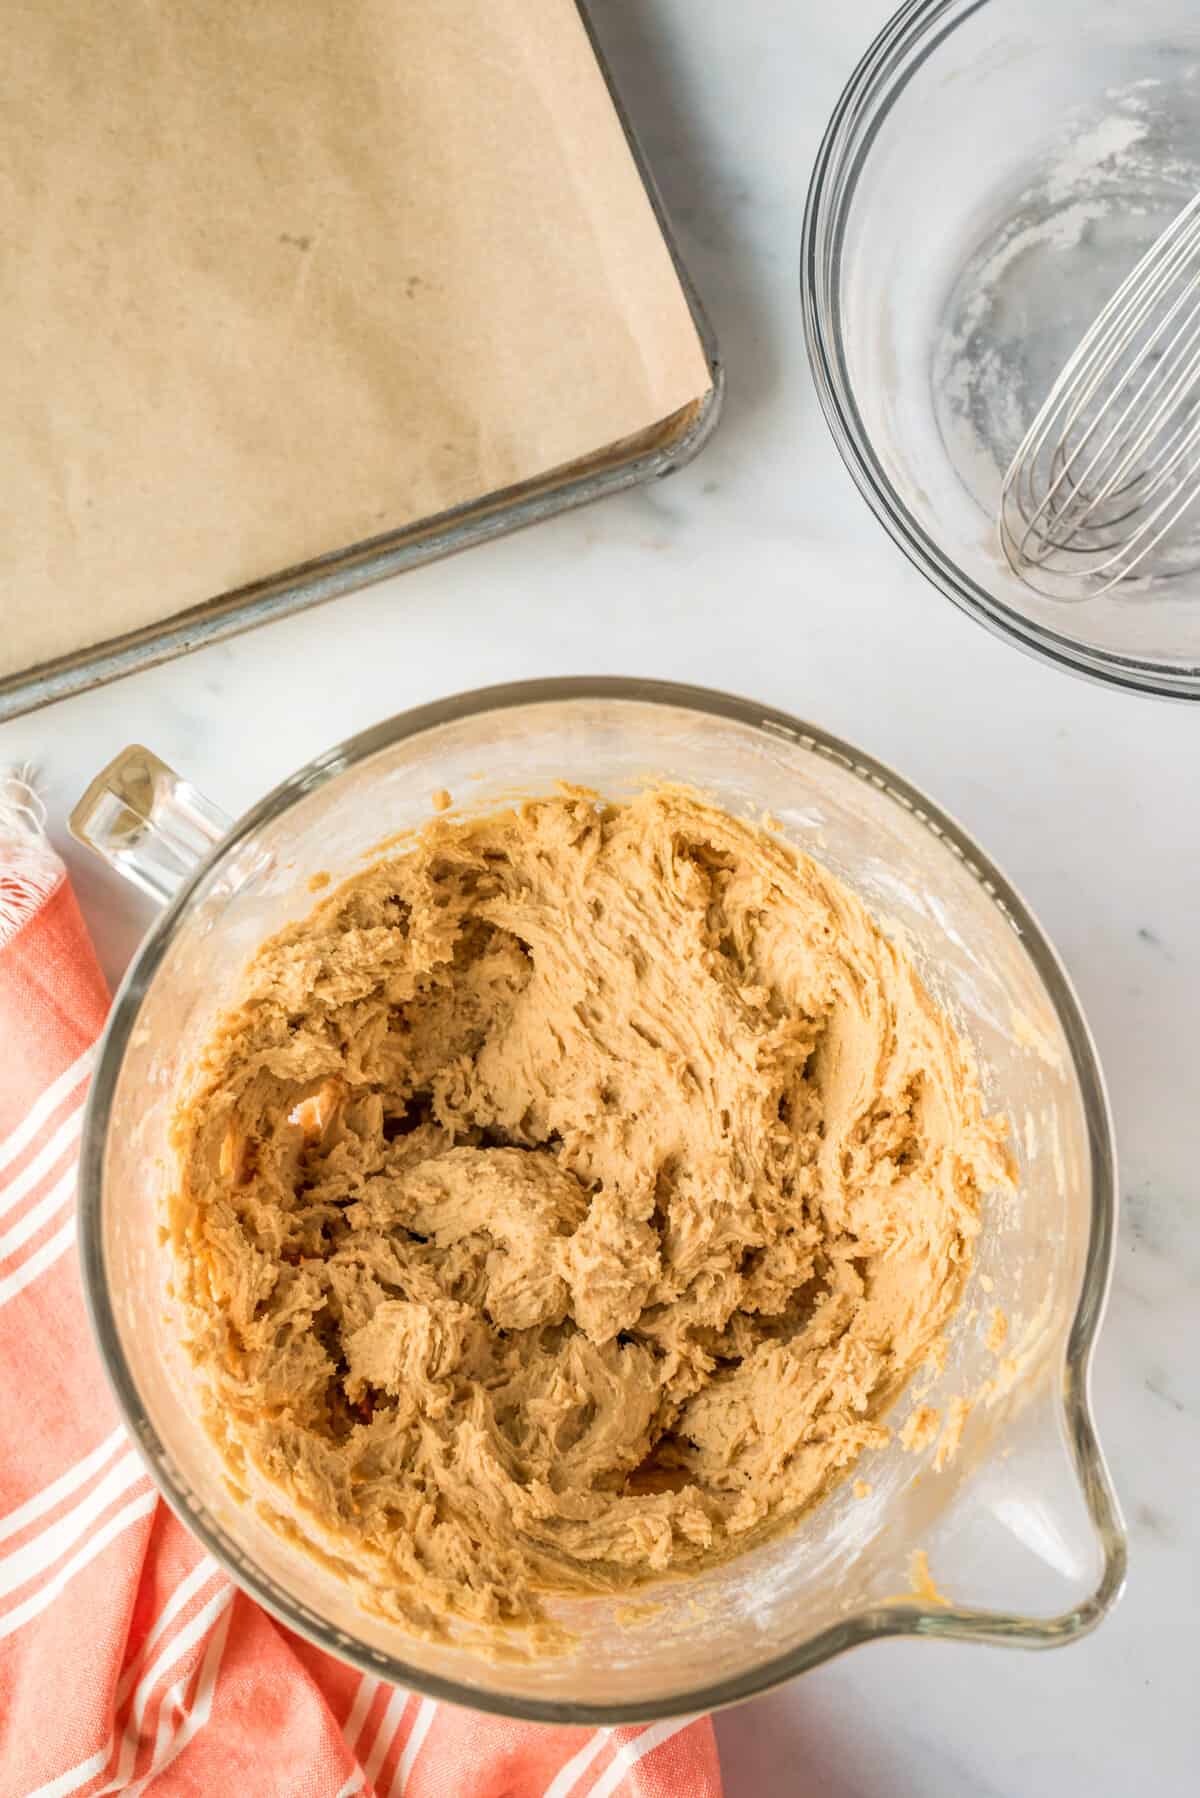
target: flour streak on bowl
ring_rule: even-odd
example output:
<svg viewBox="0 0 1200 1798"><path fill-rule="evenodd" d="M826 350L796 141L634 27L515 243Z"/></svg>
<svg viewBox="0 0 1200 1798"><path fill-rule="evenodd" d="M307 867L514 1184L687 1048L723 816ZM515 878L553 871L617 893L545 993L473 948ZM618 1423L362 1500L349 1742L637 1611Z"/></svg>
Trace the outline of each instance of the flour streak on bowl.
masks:
<svg viewBox="0 0 1200 1798"><path fill-rule="evenodd" d="M1031 172L1022 190L967 260L947 299L935 334L930 369L933 406L948 460L979 508L988 548L994 550L993 530L1004 473L1056 377L1122 280L1186 202L1200 190L1200 82L1195 71L1172 88L1153 76L1105 94L1098 111L1087 105L1066 116L1055 155ZM1140 585L1188 573L1200 566L1200 522L1190 515Z"/></svg>

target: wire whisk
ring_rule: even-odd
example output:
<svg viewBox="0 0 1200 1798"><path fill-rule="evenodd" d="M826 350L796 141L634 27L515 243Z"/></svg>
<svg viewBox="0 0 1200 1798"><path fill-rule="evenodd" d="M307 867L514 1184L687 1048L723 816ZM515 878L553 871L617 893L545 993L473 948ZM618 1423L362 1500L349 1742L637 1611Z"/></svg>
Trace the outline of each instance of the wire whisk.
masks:
<svg viewBox="0 0 1200 1798"><path fill-rule="evenodd" d="M1200 195L1196 196L1159 237L1110 300L1063 369L1012 460L1002 486L999 520L1001 547L1011 570L1032 589L1052 599L1083 599L1102 594L1145 567L1200 496Z"/></svg>

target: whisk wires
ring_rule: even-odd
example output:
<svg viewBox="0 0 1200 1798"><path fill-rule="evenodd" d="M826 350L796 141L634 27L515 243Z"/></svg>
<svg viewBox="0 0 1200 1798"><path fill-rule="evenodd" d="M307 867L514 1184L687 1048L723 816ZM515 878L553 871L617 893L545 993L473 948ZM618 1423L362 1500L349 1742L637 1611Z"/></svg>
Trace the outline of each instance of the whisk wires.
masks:
<svg viewBox="0 0 1200 1798"><path fill-rule="evenodd" d="M1200 497L1200 198L1198 194L1166 229L1113 295L1062 371L1013 458L1002 485L999 521L1001 547L1011 570L1036 592L1062 599L1093 597L1134 576Z"/></svg>

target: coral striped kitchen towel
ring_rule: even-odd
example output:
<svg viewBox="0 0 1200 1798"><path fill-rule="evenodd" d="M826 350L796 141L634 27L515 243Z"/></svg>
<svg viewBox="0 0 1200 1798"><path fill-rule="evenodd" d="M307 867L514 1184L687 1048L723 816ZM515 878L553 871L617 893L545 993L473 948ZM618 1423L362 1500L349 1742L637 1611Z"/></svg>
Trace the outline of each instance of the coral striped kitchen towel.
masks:
<svg viewBox="0 0 1200 1798"><path fill-rule="evenodd" d="M720 1798L714 1731L706 1718L611 1730L542 1728L474 1715L362 1676L290 1634L234 1587L158 1498L121 1428L86 1324L74 1253L74 1172L85 1092L108 997L65 869L46 841L40 807L23 779L0 780L0 1798L64 1798L68 1794L229 1794L244 1798L348 1798L355 1793L435 1798Z"/></svg>

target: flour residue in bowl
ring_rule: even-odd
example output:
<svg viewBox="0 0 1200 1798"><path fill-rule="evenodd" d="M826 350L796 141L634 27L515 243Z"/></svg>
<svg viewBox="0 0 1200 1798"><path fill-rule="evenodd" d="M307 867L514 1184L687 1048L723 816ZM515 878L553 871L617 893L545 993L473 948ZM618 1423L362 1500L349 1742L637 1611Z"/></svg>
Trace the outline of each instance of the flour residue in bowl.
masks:
<svg viewBox="0 0 1200 1798"><path fill-rule="evenodd" d="M1107 92L1101 104L1071 112L1018 184L993 198L990 221L958 272L941 312L931 361L932 403L950 462L979 507L989 553L1000 554L993 541L1002 478L1034 417L1065 364L1112 294L1183 204L1200 189L1200 151L1195 122L1200 104L1200 79L1194 69L1169 85L1153 76Z"/></svg>

